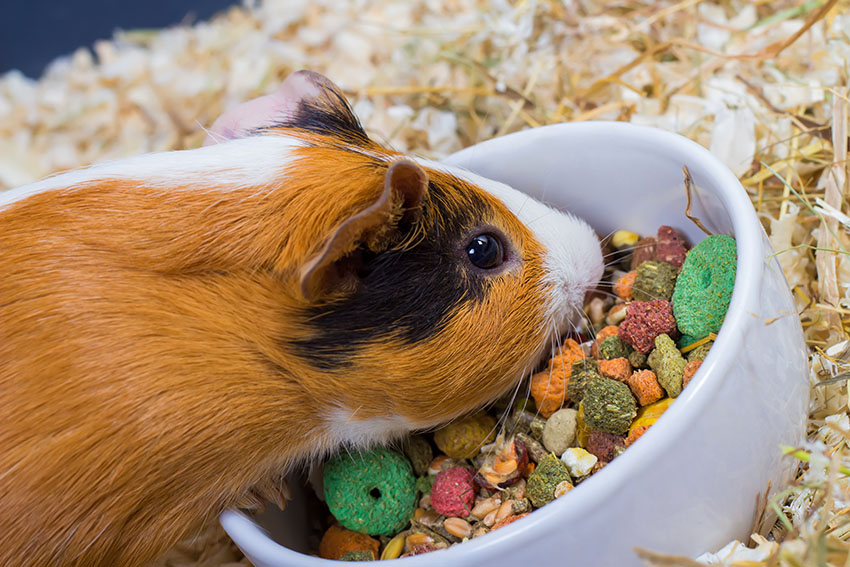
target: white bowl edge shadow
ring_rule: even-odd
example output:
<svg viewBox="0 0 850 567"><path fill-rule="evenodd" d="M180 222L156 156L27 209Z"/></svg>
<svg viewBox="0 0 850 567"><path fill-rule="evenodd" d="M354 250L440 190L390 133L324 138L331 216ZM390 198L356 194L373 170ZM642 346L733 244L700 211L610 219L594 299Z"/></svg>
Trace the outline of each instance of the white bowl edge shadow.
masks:
<svg viewBox="0 0 850 567"><path fill-rule="evenodd" d="M765 262L771 252L764 242L762 229L746 192L728 168L701 146L677 134L653 128L622 123L588 122L550 126L524 131L487 141L459 152L443 160L454 165L462 164L474 153L487 146L508 145L524 137L526 142L537 135L581 135L581 131L608 130L612 136L631 136L645 143L667 148L682 160L683 165L698 163L713 173L714 193L730 218L738 249L736 281L729 309L714 346L689 385L658 421L628 450L570 493L524 518L500 529L497 537L488 535L442 551L404 559L405 564L416 565L452 563L458 565L475 564L483 554L489 556L535 537L533 533L542 523L558 520L563 526L580 520L584 512L605 505L605 500L629 481L631 471L641 462L659 457L694 420L698 420L704 407L712 401L712 394L721 388L732 358L721 353L735 351L745 339L743 335L751 316L749 305L760 304L759 289ZM228 510L221 515L220 520L225 529L249 557L268 565L328 566L336 563L302 554L276 543L261 527L240 511Z"/></svg>

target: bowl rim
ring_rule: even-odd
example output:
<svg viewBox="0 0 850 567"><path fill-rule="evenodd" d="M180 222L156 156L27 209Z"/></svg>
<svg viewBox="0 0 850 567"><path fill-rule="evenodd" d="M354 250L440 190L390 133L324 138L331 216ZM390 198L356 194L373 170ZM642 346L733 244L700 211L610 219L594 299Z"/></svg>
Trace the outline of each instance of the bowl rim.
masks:
<svg viewBox="0 0 850 567"><path fill-rule="evenodd" d="M561 523L577 521L589 510L604 505L604 500L629 481L635 472L660 456L704 410L724 383L728 368L734 357L722 354L736 352L744 341L744 332L753 318L752 311L744 306L759 304L759 288L765 255L762 227L745 189L728 167L703 146L677 133L649 126L609 121L589 121L550 125L524 130L475 144L451 155L440 162L455 165L470 151L476 152L476 159L481 159L482 149L490 150L519 143L528 143L538 136L574 136L603 134L628 141L638 141L660 153L675 156L687 165L699 162L708 174L713 189L706 189L720 201L730 218L737 246L736 278L728 311L712 348L689 385L658 421L635 444L597 474L584 481L580 490L575 490L516 522L499 529L499 537L477 538L438 552L439 558L431 553L404 559L406 564L455 561L462 565L465 560L479 559L485 554L495 555L505 546L514 546L541 525L557 520ZM239 510L227 510L220 515L221 524L233 540L252 558L271 563L289 560L302 567L329 567L337 562L303 554L279 544L270 538L262 527Z"/></svg>

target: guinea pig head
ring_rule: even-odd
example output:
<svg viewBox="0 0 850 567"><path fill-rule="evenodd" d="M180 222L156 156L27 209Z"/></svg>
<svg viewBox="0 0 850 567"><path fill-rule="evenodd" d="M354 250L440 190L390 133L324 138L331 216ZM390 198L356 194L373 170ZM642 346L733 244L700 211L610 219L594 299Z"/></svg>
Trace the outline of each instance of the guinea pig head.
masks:
<svg viewBox="0 0 850 567"><path fill-rule="evenodd" d="M530 373L558 338L580 318L584 294L598 282L603 266L599 242L591 228L578 218L548 207L503 184L432 161L404 157L370 142L335 86L312 73L301 77L315 94L281 105L291 109L288 120L265 130L267 136L284 133L304 140L309 146L301 149L290 170L293 181L307 194L321 186L326 195L304 207L330 207L326 213L306 213L302 219L324 219L321 230L297 230L293 237L302 253L288 256L283 263L302 258L291 284L301 297L280 343L285 365L301 384L321 422L316 438L318 450L384 441L404 431L432 427L479 407L518 385L522 377ZM248 130L236 123L229 130Z"/></svg>

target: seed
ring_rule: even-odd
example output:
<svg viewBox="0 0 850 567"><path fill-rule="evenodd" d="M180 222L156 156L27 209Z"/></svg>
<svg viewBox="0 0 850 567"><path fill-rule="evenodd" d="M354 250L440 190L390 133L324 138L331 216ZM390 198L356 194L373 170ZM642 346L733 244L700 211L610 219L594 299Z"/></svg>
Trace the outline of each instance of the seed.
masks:
<svg viewBox="0 0 850 567"><path fill-rule="evenodd" d="M388 560L398 558L401 554L403 550L405 541L405 532L397 535L388 542L383 551L380 558L382 560Z"/></svg>
<svg viewBox="0 0 850 567"><path fill-rule="evenodd" d="M442 516L433 509L423 510L421 514L415 514L414 517L420 524L428 527L432 527L437 524L442 520ZM422 510L420 508L416 510Z"/></svg>
<svg viewBox="0 0 850 567"><path fill-rule="evenodd" d="M497 512L495 517L496 523L504 519L513 513L513 500L507 500L503 503L502 503Z"/></svg>
<svg viewBox="0 0 850 567"><path fill-rule="evenodd" d="M497 510L493 510L486 515L482 521L482 523L488 527L492 527L496 522L496 518Z"/></svg>
<svg viewBox="0 0 850 567"><path fill-rule="evenodd" d="M562 496L574 488L574 486L568 481L562 481L555 487L554 494L555 498Z"/></svg>
<svg viewBox="0 0 850 567"><path fill-rule="evenodd" d="M429 535L419 532L410 534L406 539L405 544L405 548L411 549L417 546L424 545L433 544L433 539Z"/></svg>
<svg viewBox="0 0 850 567"><path fill-rule="evenodd" d="M506 491L509 495L511 499L521 499L525 498L526 494L527 483L525 479L521 479L513 485L509 487Z"/></svg>
<svg viewBox="0 0 850 567"><path fill-rule="evenodd" d="M617 325L625 319L626 315L626 304L618 304L613 306L606 317L605 321L607 325Z"/></svg>
<svg viewBox="0 0 850 567"><path fill-rule="evenodd" d="M493 497L485 499L475 505L471 511L471 515L477 519L481 520L490 513L498 509L501 503L500 499Z"/></svg>
<svg viewBox="0 0 850 567"><path fill-rule="evenodd" d="M465 519L454 517L449 517L444 521L443 528L450 534L461 539L470 537L472 533L472 526Z"/></svg>
<svg viewBox="0 0 850 567"><path fill-rule="evenodd" d="M485 534L490 530L486 527L482 525L477 525L472 534L471 538L475 538Z"/></svg>
<svg viewBox="0 0 850 567"><path fill-rule="evenodd" d="M423 508L427 508L430 507L430 500L431 502L430 494L426 494L421 497L421 498L419 502L419 507Z"/></svg>

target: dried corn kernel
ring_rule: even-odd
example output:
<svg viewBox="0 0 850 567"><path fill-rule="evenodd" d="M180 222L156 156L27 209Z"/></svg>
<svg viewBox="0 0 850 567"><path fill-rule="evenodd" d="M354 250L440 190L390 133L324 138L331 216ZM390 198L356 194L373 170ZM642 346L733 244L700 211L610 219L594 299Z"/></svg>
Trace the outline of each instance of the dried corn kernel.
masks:
<svg viewBox="0 0 850 567"><path fill-rule="evenodd" d="M649 426L655 423L668 408L674 400L673 398L666 398L659 401L640 408L635 419L630 426L630 431L642 426Z"/></svg>
<svg viewBox="0 0 850 567"><path fill-rule="evenodd" d="M574 488L574 486L568 481L563 481L557 485L554 492L554 495L556 499L562 496Z"/></svg>
<svg viewBox="0 0 850 567"><path fill-rule="evenodd" d="M649 429L649 425L639 425L641 426L631 428L625 442L625 446L628 447L632 445L636 440L642 436L645 431Z"/></svg>

